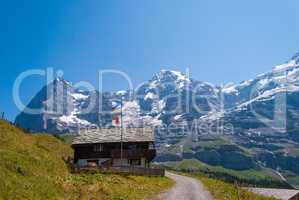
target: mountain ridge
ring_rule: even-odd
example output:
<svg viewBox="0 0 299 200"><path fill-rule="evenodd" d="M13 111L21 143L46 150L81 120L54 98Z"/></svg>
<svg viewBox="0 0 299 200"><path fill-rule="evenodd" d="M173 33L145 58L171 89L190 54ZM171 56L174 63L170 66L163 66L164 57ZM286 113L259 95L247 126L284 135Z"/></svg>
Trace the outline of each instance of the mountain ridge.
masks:
<svg viewBox="0 0 299 200"><path fill-rule="evenodd" d="M299 59L297 53L286 63L275 67L269 72L259 75L254 79L247 80L237 84L229 84L222 87L190 78L181 72L163 69L152 77L149 81L137 88L134 93L138 97L134 97L133 101L136 110L141 109L140 115L157 122L153 124L161 124L160 120L164 123L168 124L172 121L186 115L193 120L207 114L207 112L215 112L221 109L221 100L224 105L224 109L230 109L241 105L253 99L258 99L267 94L276 93L282 88L284 77L280 74L282 69L287 73L285 77L289 85L287 89L296 91L299 90L299 86L297 78L299 73L299 66L296 64ZM81 91L72 87L71 83L57 77L50 85L44 87L29 103L27 107L40 108L44 108L52 111L61 116L56 120L63 125L68 126L68 122L72 126L76 123L85 127L99 125L96 121L80 116L80 109L84 108L94 94L97 101L101 95L96 91L91 92L85 91ZM195 102L186 100L180 104L190 104L185 106L194 117L190 116L186 109L180 107L175 116L162 115L175 107L174 103L168 100L164 100L165 97L173 95L185 97L191 94L195 98ZM126 101L130 101L132 92L128 91L120 91L118 92L110 93L107 98L118 98L122 97ZM47 99L45 91L56 86L62 88L54 90L58 95L62 95L66 99L62 100L57 98ZM17 116L15 121L23 126L27 126L22 121L23 111ZM39 130L34 130L34 127L24 127L36 131L43 131L39 121ZM200 105L198 109L193 108L192 105ZM108 125L108 121L100 124L100 125ZM40 102L47 104L48 101L50 105L41 105ZM61 103L64 108L58 108ZM100 112L95 109L91 112ZM56 133L60 130L52 130ZM199 110L204 111L201 115ZM100 119L94 115L93 118ZM105 119L109 121L109 116ZM61 130L64 132L69 130ZM223 99L220 98L223 94ZM95 105L96 108L100 105ZM112 108L105 108L108 110Z"/></svg>
<svg viewBox="0 0 299 200"><path fill-rule="evenodd" d="M123 119L124 125L129 127L150 126L155 128L156 134L156 141L159 152L158 161L162 162L171 160L196 159L212 165L238 170L268 168L276 171L284 176L295 185L299 185L299 170L299 72L299 59L297 53L292 59L281 65L277 65L270 71L238 84L231 84L221 87L205 82L196 80L180 72L169 70L162 70L154 75L153 78L141 85L133 91L124 91L100 93L96 91L82 91L72 87L70 83L60 79L56 79L49 85L44 87L33 99L28 106L32 108L39 108L44 111L34 116L23 112L16 118L16 122L22 127L37 132L46 132L59 134L66 133L77 133L82 128L112 127L112 103L123 98ZM219 145L219 138L227 142ZM53 93L47 97L49 87ZM94 100L95 104L89 109L90 105ZM206 143L211 145L206 147Z"/></svg>

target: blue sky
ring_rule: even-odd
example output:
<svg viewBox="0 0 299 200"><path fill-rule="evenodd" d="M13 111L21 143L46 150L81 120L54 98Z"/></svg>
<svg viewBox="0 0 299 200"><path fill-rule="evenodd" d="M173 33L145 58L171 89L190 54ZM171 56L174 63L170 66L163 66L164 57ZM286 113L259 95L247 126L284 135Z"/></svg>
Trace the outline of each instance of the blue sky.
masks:
<svg viewBox="0 0 299 200"><path fill-rule="evenodd" d="M48 67L64 70L65 78L75 83L82 80L97 84L97 71L103 69L118 69L127 73L133 80L135 84L142 82L151 78L153 74L163 68L183 71L188 67L193 78L218 84L224 82L238 82L255 77L258 74L268 71L274 66L285 61L299 50L298 38L299 34L299 2L295 0L276 1L266 0L253 0L249 1L231 0L222 1L216 0L95 0L85 1L81 0L15 1L1 1L0 14L0 63L1 67L0 92L0 111L5 111L8 117L13 120L18 111L12 100L12 86L16 77L26 69L44 69ZM37 76L27 79L23 84L21 90L22 101L27 102L45 83L45 79ZM113 82L106 85L106 90L116 90L124 88L124 82L116 78Z"/></svg>

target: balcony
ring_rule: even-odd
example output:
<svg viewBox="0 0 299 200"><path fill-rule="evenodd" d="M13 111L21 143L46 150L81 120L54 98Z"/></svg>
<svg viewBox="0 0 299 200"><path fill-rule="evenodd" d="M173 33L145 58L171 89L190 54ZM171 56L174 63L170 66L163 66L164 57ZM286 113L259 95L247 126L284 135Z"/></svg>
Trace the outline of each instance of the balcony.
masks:
<svg viewBox="0 0 299 200"><path fill-rule="evenodd" d="M153 160L156 155L156 150L154 149L138 149L134 150L123 150L123 158L134 159L138 159L142 157L146 157L149 160ZM121 153L120 149L116 149L118 150L112 150L111 153L111 158L119 158L121 157Z"/></svg>

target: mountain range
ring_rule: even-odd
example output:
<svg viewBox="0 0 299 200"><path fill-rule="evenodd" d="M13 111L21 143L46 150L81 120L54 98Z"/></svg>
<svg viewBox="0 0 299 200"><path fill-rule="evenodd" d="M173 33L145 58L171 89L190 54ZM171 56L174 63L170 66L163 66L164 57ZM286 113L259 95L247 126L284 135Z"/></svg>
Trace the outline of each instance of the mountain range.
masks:
<svg viewBox="0 0 299 200"><path fill-rule="evenodd" d="M295 185L299 185L299 178L293 178L299 176L299 59L299 52L286 63L276 66L270 71L238 84L230 84L219 86L196 80L181 72L169 70L162 70L154 75L151 79L134 90L101 93L97 91L88 91L76 88L69 82L61 78L57 78L50 84L43 87L28 104L28 108L38 109L42 112L35 114L28 114L25 109L16 118L16 123L26 129L36 132L45 132L58 134L69 133L76 133L83 128L108 127L112 126L112 112L113 104L121 99L123 103L123 122L126 127L145 126L155 127L157 144L159 148L158 162L177 162L187 159L195 159L214 166L221 166L232 170L265 169L271 169L285 180L291 181Z"/></svg>

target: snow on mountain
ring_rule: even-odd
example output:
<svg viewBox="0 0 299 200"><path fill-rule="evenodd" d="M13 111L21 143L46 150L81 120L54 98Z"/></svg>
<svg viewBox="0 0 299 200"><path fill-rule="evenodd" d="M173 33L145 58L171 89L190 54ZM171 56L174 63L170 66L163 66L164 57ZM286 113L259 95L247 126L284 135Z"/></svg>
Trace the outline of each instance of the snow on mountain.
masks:
<svg viewBox="0 0 299 200"><path fill-rule="evenodd" d="M24 111L18 115L15 121L21 126L36 132L62 133L65 132L76 132L80 129L95 127L100 119L104 123L109 119L100 115L93 110L88 108L91 103L95 104L94 109L98 108L97 96L100 95L96 92L89 92L75 89L70 82L68 82L61 78L57 78L51 83L43 87L27 106L27 107L41 110L42 112L38 114L31 114Z"/></svg>
<svg viewBox="0 0 299 200"><path fill-rule="evenodd" d="M244 81L239 84L229 84L222 88L222 92L224 93L225 103L225 108L232 108L242 104L247 105L255 100L253 99L259 100L264 99L267 97L271 98L274 94L279 93L282 91L286 91L293 92L298 90L299 82L299 62L298 53L297 56L292 57L292 59L285 63L280 65L275 66L271 71L258 75L255 79Z"/></svg>
<svg viewBox="0 0 299 200"><path fill-rule="evenodd" d="M264 124L265 121L273 120L274 114L284 118L287 124L286 128L288 132L293 132L295 127L291 122L299 120L299 115L296 114L299 107L299 103L297 99L299 94L299 65L298 60L299 53L289 61L284 64L276 66L270 71L263 74L259 75L254 79L236 85L230 84L222 89L224 92L224 99L225 109L220 112L212 113L202 117L201 119L212 123L218 121L222 121L233 125L235 129L237 129L239 133L249 134L256 133L261 133L260 128L263 127L263 132L271 133L276 131L271 130L275 126L271 124ZM283 110L276 110L278 109L285 109L286 115L284 116ZM273 123L279 123L274 121Z"/></svg>
<svg viewBox="0 0 299 200"><path fill-rule="evenodd" d="M76 90L70 92L69 96L72 97L72 110L69 110L68 114L65 114L57 118L57 122L58 126L63 127L70 127L87 128L91 126L92 126L92 124L86 120L80 118L76 116L81 113L82 107L83 107L85 102L87 101L90 96L84 93L86 92L78 90L76 92Z"/></svg>
<svg viewBox="0 0 299 200"><path fill-rule="evenodd" d="M85 100L89 97L88 96L81 93L72 93L71 95L76 101Z"/></svg>
<svg viewBox="0 0 299 200"><path fill-rule="evenodd" d="M158 119L159 117L157 116L155 117L147 115L142 115L141 113L140 106L136 100L132 100L134 101L124 101L123 104L122 111L123 109L122 116L123 114L122 120L123 118L123 125L127 127L134 127L153 126L157 126L162 125L162 121Z"/></svg>
<svg viewBox="0 0 299 200"><path fill-rule="evenodd" d="M77 117L76 117L75 113L70 113L72 114L65 116L67 115L64 115L58 118L58 123L62 123L65 126L78 126L82 127L82 128L92 124L87 121L82 119L80 119Z"/></svg>
<svg viewBox="0 0 299 200"><path fill-rule="evenodd" d="M231 83L226 85L222 88L221 92L225 93L229 93L227 94L232 93L237 93L238 91L236 87L233 83Z"/></svg>
<svg viewBox="0 0 299 200"><path fill-rule="evenodd" d="M206 162L215 161L215 156L223 150L229 150L229 154L225 154L220 158L228 159L228 163L231 167L231 161L239 162L240 166L244 166L244 160L249 158L241 156L243 149L248 149L253 160L263 164L263 166L275 169L279 168L299 174L298 159L288 155L292 146L298 148L299 139L298 132L299 110L299 52L289 61L281 65L276 66L270 71L259 75L252 79L244 81L238 84L229 83L224 86L218 86L205 82L195 80L180 72L169 70L162 70L154 75L151 79L143 84L133 91L121 91L101 94L97 91L88 92L74 88L71 83L59 78L39 91L28 105L28 107L43 110L38 114L29 114L24 111L17 116L16 121L21 127L29 129L35 132L62 133L77 133L79 129L112 126L112 107L115 107L115 102L123 101L123 124L128 127L142 127L146 126L157 127L164 126L161 130L156 129L156 142L158 146L168 148L186 142L192 142L193 138L186 137L180 127L191 127L195 119L199 124L199 133L204 135L215 133L219 135L208 135L208 142L218 137L229 141L238 147L235 155L229 156L232 145L219 145L220 150L216 152L210 149L200 149L198 143L193 143L192 151L181 155L189 158L202 159ZM275 127L281 120L266 125L260 118L261 116L269 121L285 117L285 134ZM286 101L277 104L284 106L275 113L277 99ZM164 129L165 125L172 128L171 130ZM94 101L95 105L88 109ZM234 160L230 160L231 156Z"/></svg>
<svg viewBox="0 0 299 200"><path fill-rule="evenodd" d="M138 122L136 122L136 119L138 119L140 115L140 108L139 104L135 101L127 101L126 103L125 101L122 110L123 108L123 124L126 126L133 126L138 124Z"/></svg>
<svg viewBox="0 0 299 200"><path fill-rule="evenodd" d="M16 121L26 128L29 128L36 131L61 132L75 131L79 128L83 128L93 126L107 126L111 125L111 115L107 114L111 109L114 100L123 98L124 102L124 122L126 126L139 126L143 124L147 124L152 126L186 121L187 123L191 123L193 119L198 119L202 117L209 116L213 119L219 117L223 117L217 112L230 112L234 110L244 110L249 105L255 102L267 102L273 99L276 94L287 91L293 93L299 91L299 54L284 64L276 66L269 72L259 75L254 79L244 81L239 84L227 84L223 87L217 86L204 82L195 80L180 72L171 70L162 70L154 75L152 78L134 91L121 91L106 94L102 107L107 113L105 114L99 113L99 104L98 100L100 95L105 95L98 92L88 92L76 89L68 82L61 79L57 79L51 84L43 88L28 105L29 107L45 109L45 111L39 115L29 115L23 112L17 117ZM84 112L94 98L96 100L96 104L94 108L88 112ZM56 88L50 96L47 95L47 89ZM28 125L28 121L35 121L35 126ZM44 127L45 122L51 125Z"/></svg>
<svg viewBox="0 0 299 200"><path fill-rule="evenodd" d="M160 73L155 74L150 84L151 88L153 88L157 86L157 84L175 84L176 88L179 89L183 88L184 87L188 84L190 84L191 81L187 76L180 72L171 70L166 70L164 69L159 72Z"/></svg>
<svg viewBox="0 0 299 200"><path fill-rule="evenodd" d="M157 97L156 94L152 93L153 92L149 92L145 95L144 100L153 99L155 99Z"/></svg>
<svg viewBox="0 0 299 200"><path fill-rule="evenodd" d="M123 96L127 94L127 91L123 90L119 90L121 91L117 91L116 94L117 95Z"/></svg>
<svg viewBox="0 0 299 200"><path fill-rule="evenodd" d="M16 118L16 122L20 124L24 127L34 131L59 132L75 132L82 128L87 128L97 126L111 126L111 114L109 114L115 100L122 98L124 102L124 124L127 126L140 126L143 124L154 126L171 123L178 120L190 120L198 118L208 111L217 110L218 104L218 95L219 89L211 84L191 79L181 72L169 70L162 70L153 76L153 78L134 91L119 91L114 93L100 94L97 91L89 92L73 88L72 84L60 78L55 80L51 84L44 87L34 98L29 104L28 107L40 108L44 110L40 115L31 115L23 112ZM100 95L105 96L105 100L100 107L98 99ZM92 102L95 103L94 107L86 113L86 110ZM98 113L101 106L107 113ZM34 126L27 123L27 121L34 121L36 122Z"/></svg>
<svg viewBox="0 0 299 200"><path fill-rule="evenodd" d="M299 159L298 154L293 154L294 149L298 149L299 137L298 131L299 111L299 53L289 61L284 64L276 66L270 71L262 74L251 80L245 81L239 84L229 84L222 88L224 109L217 112L210 112L198 119L198 124L203 125L197 130L201 135L201 139L205 134L209 138L214 137L228 140L242 149L246 149L251 154L253 161L264 167L278 170L283 173L290 172L299 175L298 161ZM203 154L206 158L210 154L214 156L209 159L205 159L206 162L214 161L215 157L210 150ZM197 154L195 152L194 157L196 158Z"/></svg>
<svg viewBox="0 0 299 200"><path fill-rule="evenodd" d="M178 120L184 115L181 114L179 115L174 116L174 120Z"/></svg>
<svg viewBox="0 0 299 200"><path fill-rule="evenodd" d="M296 66L296 60L292 60L292 59L286 63L279 65L275 67L274 67L273 71L277 72L281 71L285 71Z"/></svg>
<svg viewBox="0 0 299 200"><path fill-rule="evenodd" d="M162 70L153 76L153 78L139 88L136 92L138 101L142 111L142 114L152 116L161 120L166 124L170 124L178 119L174 116L187 114L187 118L193 119L204 114L200 113L215 109L218 105L218 89L211 84L194 80L183 73L171 70Z"/></svg>
<svg viewBox="0 0 299 200"><path fill-rule="evenodd" d="M30 106L44 109L46 111L39 116L35 115L29 115L23 112L17 117L16 122L20 123L23 127L38 131L61 132L72 132L76 131L80 128L86 128L98 125L98 119L97 109L88 113L83 113L84 110L88 105L92 95L83 91L76 90L70 86L70 84L61 80L55 80L53 84L46 87L40 92L41 94L36 96L30 104ZM188 79L180 73L171 71L162 71L151 80L144 89L143 94L143 98L134 100L126 99L124 105L124 124L127 126L139 126L143 123L150 125L160 125L163 123L169 123L173 120L178 120L176 116L186 114L185 111L180 108L175 112L169 115L169 113L179 101L179 99L167 98L170 96L182 97L188 91L184 90L182 91L180 87L182 81L191 83L190 79ZM215 95L211 86L201 83L198 93L208 94L214 98ZM205 98L199 101L203 110L210 109L210 103ZM27 120L32 120L34 118L40 126L28 126ZM52 87L57 89L49 91L54 92L48 98L46 90ZM157 84L156 91L150 89L154 82ZM196 112L191 110L195 114L190 114L194 118L199 116ZM119 92L115 95L123 95L128 92ZM193 103L183 102L181 106L184 106ZM105 124L109 126L109 115ZM35 102L43 102L42 104L38 104ZM113 101L110 102L112 107Z"/></svg>

